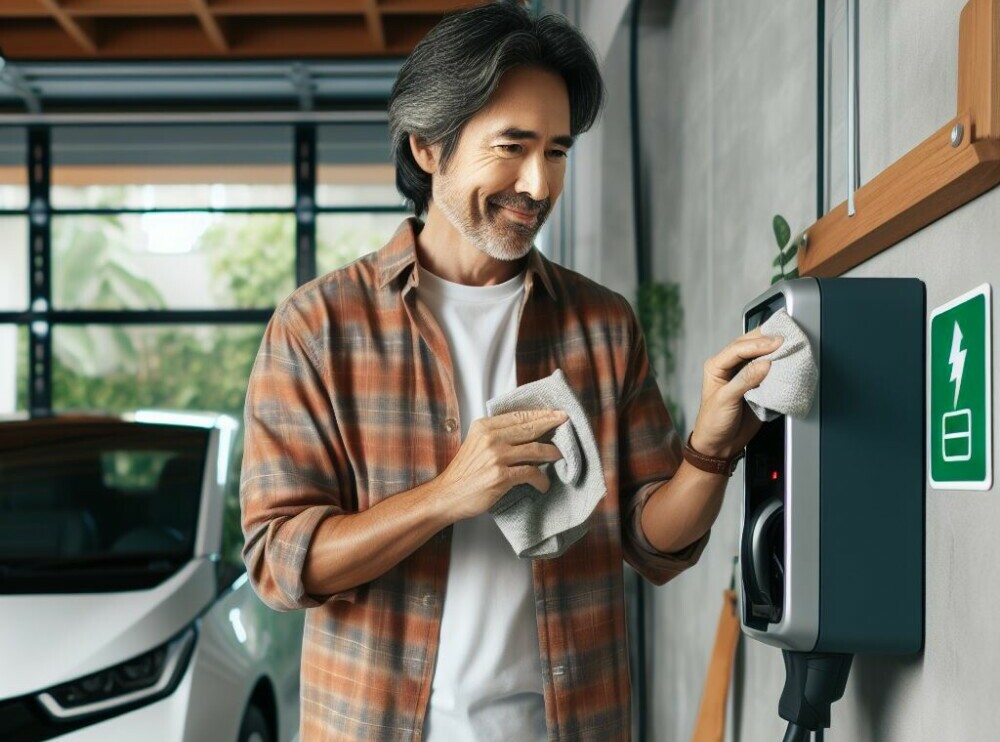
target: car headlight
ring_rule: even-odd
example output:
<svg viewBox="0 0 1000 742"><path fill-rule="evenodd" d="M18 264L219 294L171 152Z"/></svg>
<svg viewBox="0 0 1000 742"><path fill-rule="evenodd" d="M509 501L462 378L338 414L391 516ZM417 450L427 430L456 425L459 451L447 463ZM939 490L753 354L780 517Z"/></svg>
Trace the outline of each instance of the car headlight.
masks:
<svg viewBox="0 0 1000 742"><path fill-rule="evenodd" d="M195 628L191 626L168 642L132 659L84 677L59 685L37 695L37 699L52 717L59 720L69 720L163 697L174 690L190 659L195 640Z"/></svg>

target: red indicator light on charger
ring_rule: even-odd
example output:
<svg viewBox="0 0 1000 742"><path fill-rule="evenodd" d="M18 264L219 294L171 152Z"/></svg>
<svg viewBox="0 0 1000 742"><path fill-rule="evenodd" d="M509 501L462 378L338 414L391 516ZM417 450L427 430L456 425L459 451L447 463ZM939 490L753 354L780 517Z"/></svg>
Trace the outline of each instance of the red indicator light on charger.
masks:
<svg viewBox="0 0 1000 742"><path fill-rule="evenodd" d="M773 470L771 475L771 479L773 480L777 480L779 476L779 472L777 470Z"/></svg>

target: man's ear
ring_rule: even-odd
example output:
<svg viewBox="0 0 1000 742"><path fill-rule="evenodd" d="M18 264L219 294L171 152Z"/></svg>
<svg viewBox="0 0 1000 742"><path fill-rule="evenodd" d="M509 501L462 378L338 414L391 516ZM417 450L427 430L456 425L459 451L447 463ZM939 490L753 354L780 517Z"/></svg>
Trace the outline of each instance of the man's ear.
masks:
<svg viewBox="0 0 1000 742"><path fill-rule="evenodd" d="M412 155L420 168L429 174L437 173L440 153L440 145L429 145L424 142L415 135L411 133L409 136L409 143Z"/></svg>

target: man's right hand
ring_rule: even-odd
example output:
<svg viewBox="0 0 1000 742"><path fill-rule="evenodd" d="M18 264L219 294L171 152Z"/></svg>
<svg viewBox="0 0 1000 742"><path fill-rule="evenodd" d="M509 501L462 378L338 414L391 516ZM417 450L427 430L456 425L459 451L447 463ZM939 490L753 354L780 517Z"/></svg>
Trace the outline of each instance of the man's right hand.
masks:
<svg viewBox="0 0 1000 742"><path fill-rule="evenodd" d="M387 496L376 504L357 513L330 515L319 525L305 556L302 579L307 594L321 600L375 579L394 567L449 524L485 512L515 484L526 483L545 493L551 484L538 465L561 459L562 455L554 444L536 441L545 433L567 420L569 416L560 411L534 410L506 413L474 421L459 451L443 472L433 479L410 490Z"/></svg>
<svg viewBox="0 0 1000 742"><path fill-rule="evenodd" d="M449 522L470 518L485 512L515 485L527 483L544 494L551 482L540 468L541 463L558 461L563 456L555 444L538 442L538 438L567 420L569 415L560 410L531 410L506 413L474 420L457 454L435 482L441 494L440 504Z"/></svg>

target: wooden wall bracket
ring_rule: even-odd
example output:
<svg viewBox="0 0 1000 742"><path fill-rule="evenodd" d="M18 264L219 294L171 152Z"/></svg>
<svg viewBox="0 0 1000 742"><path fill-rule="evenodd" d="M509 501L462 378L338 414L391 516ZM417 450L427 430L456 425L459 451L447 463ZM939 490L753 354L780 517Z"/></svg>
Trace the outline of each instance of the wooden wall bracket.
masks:
<svg viewBox="0 0 1000 742"><path fill-rule="evenodd" d="M798 255L799 275L825 277L838 276L1000 184L1000 0L968 0L961 13L959 27L958 115L855 192L856 215L848 218L846 200L807 229L807 248ZM953 133L960 124L962 135L956 147L953 143Z"/></svg>

